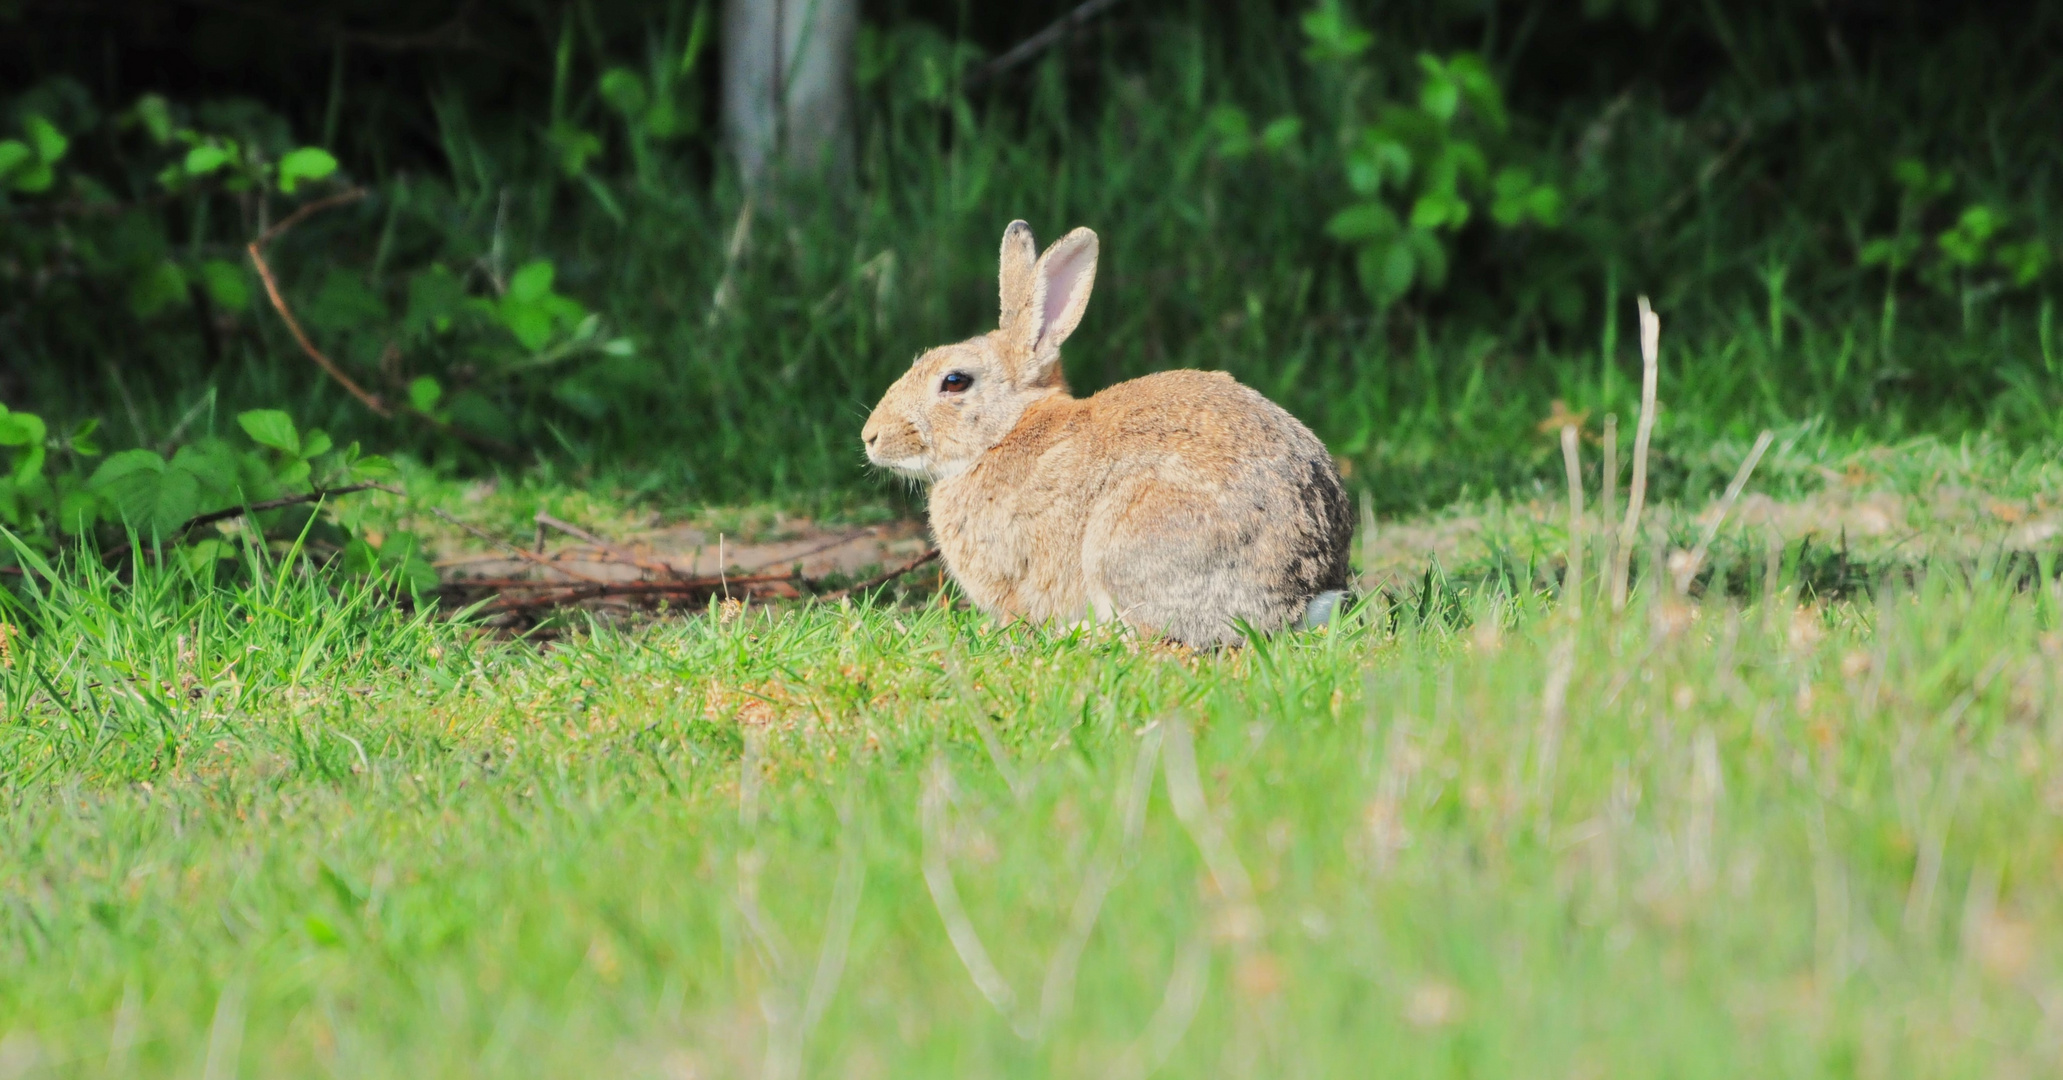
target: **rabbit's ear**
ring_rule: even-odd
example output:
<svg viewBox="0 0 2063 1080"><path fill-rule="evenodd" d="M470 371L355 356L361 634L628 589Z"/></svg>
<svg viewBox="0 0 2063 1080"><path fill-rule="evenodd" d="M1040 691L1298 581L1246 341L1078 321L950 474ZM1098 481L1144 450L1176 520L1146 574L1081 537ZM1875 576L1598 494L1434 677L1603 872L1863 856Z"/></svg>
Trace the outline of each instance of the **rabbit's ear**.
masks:
<svg viewBox="0 0 2063 1080"><path fill-rule="evenodd" d="M1024 220L1014 220L1007 226L1001 242L1000 263L1000 312L999 327L1010 328L1015 320L1023 317L1031 298L1033 274L1037 253L1036 243L1030 226Z"/></svg>
<svg viewBox="0 0 2063 1080"><path fill-rule="evenodd" d="M1051 246L1038 260L1032 272L1031 293L1025 313L1012 331L1014 341L1023 351L1026 367L1022 375L1027 383L1040 383L1052 368L1057 370L1058 350L1083 317L1093 286L1098 257L1097 234L1086 228L1076 228Z"/></svg>

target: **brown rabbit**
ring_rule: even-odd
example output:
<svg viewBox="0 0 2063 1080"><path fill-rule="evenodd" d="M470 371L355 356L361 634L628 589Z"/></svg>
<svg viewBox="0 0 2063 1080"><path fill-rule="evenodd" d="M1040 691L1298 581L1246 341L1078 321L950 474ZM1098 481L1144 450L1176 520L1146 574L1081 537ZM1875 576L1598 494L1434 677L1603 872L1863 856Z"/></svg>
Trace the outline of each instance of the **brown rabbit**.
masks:
<svg viewBox="0 0 2063 1080"><path fill-rule="evenodd" d="M1099 256L1096 234L1078 227L1039 255L1029 225L1014 220L1001 243L999 330L926 351L888 391L864 425L863 440L871 463L930 483L929 520L946 565L965 594L988 615L1044 623L1118 619L1143 632L1199 647L1237 642L1241 623L1263 634L1298 621L1311 626L1329 620L1348 584L1352 519L1339 477L1323 444L1288 412L1223 373L1176 369L1121 383L1083 400L1070 396L1061 371L1060 347L1084 316Z"/></svg>

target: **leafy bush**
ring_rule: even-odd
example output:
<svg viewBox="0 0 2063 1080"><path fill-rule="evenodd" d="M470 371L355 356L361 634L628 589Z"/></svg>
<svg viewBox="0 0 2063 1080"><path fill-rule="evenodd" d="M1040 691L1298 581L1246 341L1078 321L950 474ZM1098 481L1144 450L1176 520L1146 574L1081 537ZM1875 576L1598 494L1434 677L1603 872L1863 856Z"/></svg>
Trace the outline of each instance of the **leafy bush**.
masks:
<svg viewBox="0 0 2063 1080"><path fill-rule="evenodd" d="M358 573L398 572L402 581L419 588L435 584L434 572L417 556L413 537L395 536L377 548L335 520L310 520L311 505L327 492L357 490L393 476L394 468L385 458L362 454L356 442L339 448L321 429L301 431L283 411L251 409L236 418L249 443L208 436L180 445L169 457L154 448L135 448L106 455L88 472L88 460L101 456L90 421L61 439L51 439L41 417L0 407L0 447L6 450L8 472L0 480L0 524L29 549L51 554L82 539L105 549L130 536L156 549L175 548L179 558L196 567L238 555L238 540L259 541L281 528L304 539L310 527L344 555L346 568ZM212 519L248 526L228 532L204 528ZM16 565L15 552L0 545L0 565Z"/></svg>

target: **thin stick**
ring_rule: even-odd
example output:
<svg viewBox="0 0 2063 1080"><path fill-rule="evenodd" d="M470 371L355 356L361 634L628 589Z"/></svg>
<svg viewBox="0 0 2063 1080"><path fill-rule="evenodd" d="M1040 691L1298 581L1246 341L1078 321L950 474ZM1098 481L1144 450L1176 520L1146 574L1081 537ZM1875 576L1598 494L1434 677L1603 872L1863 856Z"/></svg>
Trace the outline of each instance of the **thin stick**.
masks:
<svg viewBox="0 0 2063 1080"><path fill-rule="evenodd" d="M557 518L540 510L534 515L533 522L541 528L550 527L596 546L620 561L629 563L645 570L677 578L681 577L679 571L671 565L641 558L634 553L621 548L600 537L577 526Z"/></svg>
<svg viewBox="0 0 2063 1080"><path fill-rule="evenodd" d="M259 274L271 303L302 350L322 368L330 377L372 411L383 418L391 418L394 411L378 397L365 390L313 343L285 301L276 278L263 254L260 240L255 240L246 246L248 254ZM298 212L267 232L266 236L276 235L282 227L302 215Z"/></svg>
<svg viewBox="0 0 2063 1080"><path fill-rule="evenodd" d="M1016 67L1063 40L1068 34L1116 4L1120 0L1086 0L1067 14L998 56L973 69L962 83L964 89L976 87Z"/></svg>
<svg viewBox="0 0 2063 1080"><path fill-rule="evenodd" d="M1567 566L1562 591L1564 604L1571 617L1580 617L1582 609L1581 586L1585 556L1585 536L1584 501L1577 427L1571 423L1561 428L1561 443L1568 487L1568 505L1569 509Z"/></svg>
<svg viewBox="0 0 2063 1080"><path fill-rule="evenodd" d="M1753 471L1773 440L1773 431L1764 429L1723 495L1717 515L1707 526L1686 563L1676 575L1675 585L1679 595L1687 594L1691 582L1707 556L1711 544L1741 494Z"/></svg>
<svg viewBox="0 0 2063 1080"><path fill-rule="evenodd" d="M737 267L747 245L756 209L756 192L748 191L742 203L727 246L725 265L718 284L713 293L707 320L709 325L715 325L732 303L735 286L734 279Z"/></svg>
<svg viewBox="0 0 2063 1080"><path fill-rule="evenodd" d="M752 566L741 568L747 573L756 573L779 563L794 563L836 548L868 535L871 529L863 529L820 543L815 546Z"/></svg>
<svg viewBox="0 0 2063 1080"><path fill-rule="evenodd" d="M1646 493L1647 457L1655 415L1660 323L1644 294L1638 300L1643 368L1641 409L1637 423L1627 510L1619 533L1612 586L1612 607L1615 612L1623 610L1627 597L1631 550L1637 536Z"/></svg>
<svg viewBox="0 0 2063 1080"><path fill-rule="evenodd" d="M932 548L913 560L897 568L883 572L846 588L827 594L820 599L835 600L857 593L865 592L898 578L938 559L940 555L939 549Z"/></svg>
<svg viewBox="0 0 2063 1080"><path fill-rule="evenodd" d="M597 586L606 586L612 584L593 577L568 569L459 519L440 508L432 507L431 512L441 519L460 528L477 538L509 552L526 561Z"/></svg>
<svg viewBox="0 0 2063 1080"><path fill-rule="evenodd" d="M307 204L265 230L247 245L247 252L260 276L269 300L302 350L336 382L378 416L392 419L395 410L355 381L314 344L287 303L276 277L264 255L264 249L287 231L317 212L362 199L368 193L362 188L355 189ZM442 433L459 438L482 449L503 457L518 457L515 447L496 439L468 430L405 405L402 410L430 424Z"/></svg>
<svg viewBox="0 0 2063 1080"><path fill-rule="evenodd" d="M373 482L364 482L335 488L315 490L301 495L289 496L197 515L187 520L179 529L181 535L199 527L248 515L294 505L318 502L333 496L339 496L366 490L376 490L405 497L405 493L396 488Z"/></svg>

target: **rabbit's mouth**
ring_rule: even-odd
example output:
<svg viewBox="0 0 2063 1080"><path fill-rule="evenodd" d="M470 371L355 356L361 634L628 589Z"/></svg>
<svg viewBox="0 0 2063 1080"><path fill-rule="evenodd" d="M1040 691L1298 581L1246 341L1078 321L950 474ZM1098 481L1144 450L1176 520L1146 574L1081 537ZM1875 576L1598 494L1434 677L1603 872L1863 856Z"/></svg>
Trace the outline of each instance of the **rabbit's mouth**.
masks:
<svg viewBox="0 0 2063 1080"><path fill-rule="evenodd" d="M895 457L890 457L877 453L870 447L867 454L870 464L894 473L904 478L924 482L933 481L938 476L932 465L930 454L924 453Z"/></svg>

